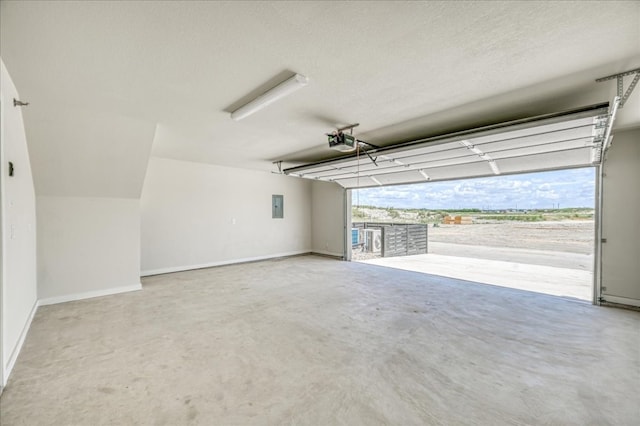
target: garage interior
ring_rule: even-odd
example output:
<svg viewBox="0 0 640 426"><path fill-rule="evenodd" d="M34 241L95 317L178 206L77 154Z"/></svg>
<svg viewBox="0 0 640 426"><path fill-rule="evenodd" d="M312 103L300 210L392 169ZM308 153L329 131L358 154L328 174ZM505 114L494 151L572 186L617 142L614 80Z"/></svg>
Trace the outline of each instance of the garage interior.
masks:
<svg viewBox="0 0 640 426"><path fill-rule="evenodd" d="M640 220L640 190L640 96L633 90L640 77L640 3L627 1L587 2L78 2L0 1L1 111L1 228L0 424L634 424L640 416L640 312ZM552 153L513 145L538 156L522 164L495 157L467 139L448 140L465 160L449 178L559 168L580 151L580 160L598 168L597 246L593 305L533 293L349 262L350 188L438 177L436 167L399 164L395 155L419 141L423 161L430 162L446 137L504 130L504 122L529 126L534 119L568 117L587 121L590 130ZM330 150L326 135L356 123L353 136L369 144L355 154ZM325 176L319 166L342 163L356 166L349 177ZM389 166L400 174L365 177L366 170ZM378 167L367 156L386 156Z"/></svg>

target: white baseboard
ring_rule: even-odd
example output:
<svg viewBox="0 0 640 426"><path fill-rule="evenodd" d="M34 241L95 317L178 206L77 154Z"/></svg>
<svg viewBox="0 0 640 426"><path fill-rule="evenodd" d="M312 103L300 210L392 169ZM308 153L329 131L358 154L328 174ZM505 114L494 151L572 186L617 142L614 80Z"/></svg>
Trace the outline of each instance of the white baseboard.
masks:
<svg viewBox="0 0 640 426"><path fill-rule="evenodd" d="M15 364L23 345L30 327L39 305L39 301L36 300L34 304L27 320L22 330L19 338L10 356L2 377L5 382L0 385L4 388L6 386L9 377Z"/></svg>
<svg viewBox="0 0 640 426"><path fill-rule="evenodd" d="M61 303L86 299L134 291L141 290L142 288L141 283L137 283L133 285L110 288L100 290L78 293L54 297L42 299L39 300L39 305L41 306Z"/></svg>
<svg viewBox="0 0 640 426"><path fill-rule="evenodd" d="M633 306L640 307L640 300L621 297L608 295L605 294L601 296L606 302L610 302L618 304Z"/></svg>
<svg viewBox="0 0 640 426"><path fill-rule="evenodd" d="M344 257L342 253L335 253L327 251L321 250L315 250L311 253L314 254L323 256L332 257L330 258L344 259Z"/></svg>
<svg viewBox="0 0 640 426"><path fill-rule="evenodd" d="M199 269L228 265L274 259L292 256L302 255L312 253L308 250L281 253L270 255L236 259L192 265L171 267L141 271L141 276L143 277L178 272Z"/></svg>

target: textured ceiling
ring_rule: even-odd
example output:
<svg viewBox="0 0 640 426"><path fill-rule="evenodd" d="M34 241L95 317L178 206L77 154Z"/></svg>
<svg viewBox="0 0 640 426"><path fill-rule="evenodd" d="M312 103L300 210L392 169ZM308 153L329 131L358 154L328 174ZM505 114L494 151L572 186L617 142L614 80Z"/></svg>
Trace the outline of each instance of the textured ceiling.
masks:
<svg viewBox="0 0 640 426"><path fill-rule="evenodd" d="M156 1L128 2L19 2L1 1L1 55L19 91L31 104L24 113L38 194L138 197L149 155L264 170L274 169L270 162L282 159L293 165L330 157L324 134L338 125L359 121L358 138L382 145L610 100L615 93L615 83L594 83L595 78L640 67L640 2L178 2ZM294 71L311 78L306 88L237 123L229 119L229 111L265 88L289 76ZM640 126L640 96L636 92L618 116L618 127Z"/></svg>

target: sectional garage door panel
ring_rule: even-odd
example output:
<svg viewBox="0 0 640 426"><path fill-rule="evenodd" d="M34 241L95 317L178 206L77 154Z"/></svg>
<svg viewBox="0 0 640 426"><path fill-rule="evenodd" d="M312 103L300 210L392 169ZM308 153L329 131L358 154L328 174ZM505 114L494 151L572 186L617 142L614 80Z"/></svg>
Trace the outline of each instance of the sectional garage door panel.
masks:
<svg viewBox="0 0 640 426"><path fill-rule="evenodd" d="M481 136L472 139L474 143L479 145L497 140L520 141L517 143L523 143L532 138L536 140L543 138L550 140L577 137L591 136L593 121L593 117L587 117L585 118L569 119L565 121L539 125L529 128L512 131L504 131L497 139L495 135Z"/></svg>
<svg viewBox="0 0 640 426"><path fill-rule="evenodd" d="M608 104L600 104L565 112L510 122L378 149L369 149L362 143L360 149L367 149L367 155L361 152L346 157L285 169L284 174L298 177L335 182L346 188L353 188L447 180L600 165L604 143L604 134L609 114Z"/></svg>
<svg viewBox="0 0 640 426"><path fill-rule="evenodd" d="M462 175L469 177L479 177L493 174L489 165L484 161L477 161L473 163L462 164L454 166L435 168L428 171L429 180L434 180L434 181L458 179ZM421 179L424 181L427 179Z"/></svg>
<svg viewBox="0 0 640 426"><path fill-rule="evenodd" d="M577 150L550 152L517 158L508 158L496 161L501 172L507 174L536 171L573 168L583 166L590 165L590 160L591 150L588 148L582 148L581 150ZM526 163L522 162L526 158Z"/></svg>
<svg viewBox="0 0 640 426"><path fill-rule="evenodd" d="M586 140L576 140L557 143L550 147L545 145L513 148L505 150L489 152L488 154L495 160L499 159L525 157L541 154L557 152L559 153L566 152L568 156L576 161L585 162L591 162L591 156L589 155L591 151L591 142ZM586 152L587 154L584 158L578 157ZM575 155L573 155L572 151L576 151Z"/></svg>
<svg viewBox="0 0 640 426"><path fill-rule="evenodd" d="M563 134L546 135L532 136L528 136L525 140L521 140L516 144L512 141L504 141L486 142L482 144L473 144L483 151L488 153L493 152L507 150L516 148L539 147L542 149L549 145L554 145L565 143L580 143L591 142L594 136L590 134L585 135L584 132L572 132L574 131Z"/></svg>
<svg viewBox="0 0 640 426"><path fill-rule="evenodd" d="M406 170L403 172L390 172L387 174L371 176L352 176L334 180L345 188L350 188L367 187L385 185L394 185L428 181L418 170ZM454 167L443 167L430 169L429 181L436 181L457 179L462 172L468 177L480 177L493 175L492 169L486 162L476 161L478 162L459 165Z"/></svg>

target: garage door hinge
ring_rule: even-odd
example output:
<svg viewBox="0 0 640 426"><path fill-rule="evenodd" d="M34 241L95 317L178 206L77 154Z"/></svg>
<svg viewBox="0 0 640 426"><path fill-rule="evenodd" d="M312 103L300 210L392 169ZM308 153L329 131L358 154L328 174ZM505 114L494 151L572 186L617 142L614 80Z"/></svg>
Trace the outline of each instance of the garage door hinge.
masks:
<svg viewBox="0 0 640 426"><path fill-rule="evenodd" d="M606 238L602 238L601 241L601 243L606 243L607 241L607 239Z"/></svg>

